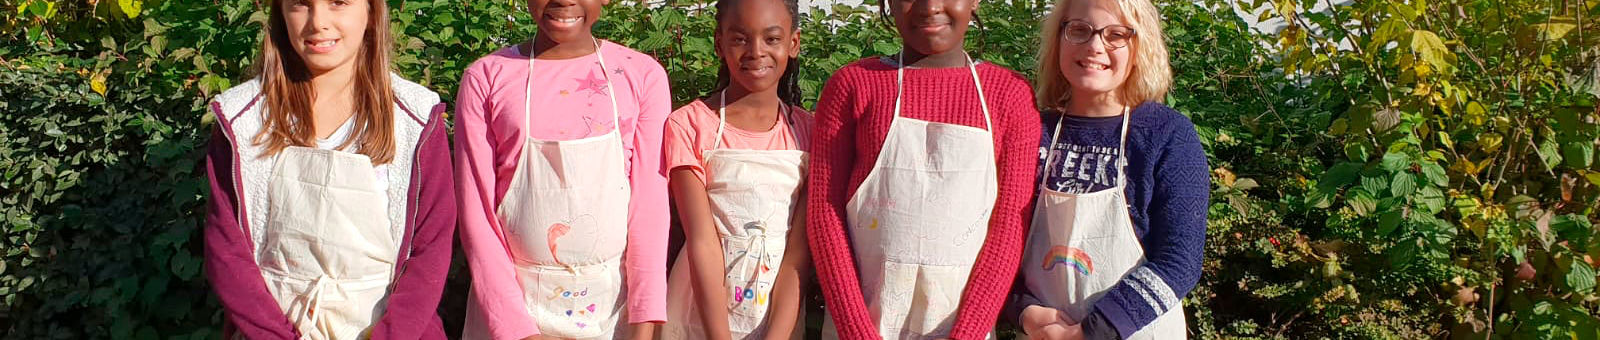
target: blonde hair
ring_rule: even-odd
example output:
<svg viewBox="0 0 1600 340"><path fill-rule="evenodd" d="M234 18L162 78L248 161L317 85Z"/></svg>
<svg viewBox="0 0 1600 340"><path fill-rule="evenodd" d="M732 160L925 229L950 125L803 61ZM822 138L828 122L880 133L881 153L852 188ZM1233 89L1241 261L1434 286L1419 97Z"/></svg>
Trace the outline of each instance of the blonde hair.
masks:
<svg viewBox="0 0 1600 340"><path fill-rule="evenodd" d="M1096 1L1115 1L1121 13L1121 19L1135 29L1136 33L1128 47L1130 51L1131 67L1128 78L1116 91L1119 100L1125 105L1135 106L1148 101L1161 102L1171 87L1172 78L1160 15L1155 6L1148 0L1091 0ZM1036 102L1047 107L1058 106L1065 102L1070 94L1070 85L1061 73L1060 64L1061 26L1067 16L1066 9L1069 0L1057 0L1052 10L1046 17L1041 30L1041 44L1037 67Z"/></svg>

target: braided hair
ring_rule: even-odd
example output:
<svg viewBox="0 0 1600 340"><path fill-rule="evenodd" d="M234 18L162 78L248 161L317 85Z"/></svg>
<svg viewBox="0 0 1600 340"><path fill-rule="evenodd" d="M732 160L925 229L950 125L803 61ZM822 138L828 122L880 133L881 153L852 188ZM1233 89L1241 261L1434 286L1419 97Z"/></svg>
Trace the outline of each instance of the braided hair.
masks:
<svg viewBox="0 0 1600 340"><path fill-rule="evenodd" d="M787 105L798 106L803 102L803 93L798 84L799 71L801 67L801 60L797 57L789 59L785 71L781 76L777 85L778 96L781 101ZM715 88L719 91L728 87L731 82L730 69L726 62L718 58L720 65ZM799 30L800 17L797 0L777 0L782 1L791 16L791 31ZM715 5L716 12L715 17L717 24L716 30L720 31L723 15L734 2L751 0L718 0Z"/></svg>

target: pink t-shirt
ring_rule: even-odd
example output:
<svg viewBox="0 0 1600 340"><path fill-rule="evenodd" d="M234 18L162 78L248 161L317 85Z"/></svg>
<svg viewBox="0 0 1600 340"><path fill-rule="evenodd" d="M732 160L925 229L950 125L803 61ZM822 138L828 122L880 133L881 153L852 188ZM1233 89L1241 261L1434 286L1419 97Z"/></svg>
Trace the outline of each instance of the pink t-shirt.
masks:
<svg viewBox="0 0 1600 340"><path fill-rule="evenodd" d="M812 114L797 106L790 106L790 115L780 115L775 125L767 131L756 132L739 129L731 125L726 125L720 140L715 141L718 126L721 121L719 113L698 99L672 112L667 120L663 151L668 170L689 167L699 179L704 183L703 151L714 149L780 150L806 150L809 133L812 122Z"/></svg>
<svg viewBox="0 0 1600 340"><path fill-rule="evenodd" d="M627 292L627 323L666 321L666 253L669 224L666 170L661 159L662 135L666 118L671 109L669 80L663 68L651 56L605 41L600 48L606 67L602 69L596 54L565 60L535 60L531 78L528 58L514 47L503 48L472 63L463 74L456 104L455 156L461 241L472 271L475 311L483 314L493 339L518 339L539 333L536 324L528 313L496 213L517 168L525 138L548 140L572 140L606 133L614 129L611 95L614 91L631 188L627 247L623 261ZM525 96L531 108L529 130L525 132ZM524 94L531 79L533 87L531 97Z"/></svg>

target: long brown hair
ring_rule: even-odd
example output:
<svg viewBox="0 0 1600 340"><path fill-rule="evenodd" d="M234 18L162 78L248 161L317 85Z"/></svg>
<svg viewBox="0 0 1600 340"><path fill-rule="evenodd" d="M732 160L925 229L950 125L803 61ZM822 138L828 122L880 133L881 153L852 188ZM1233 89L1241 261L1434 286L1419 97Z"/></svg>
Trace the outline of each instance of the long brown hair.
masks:
<svg viewBox="0 0 1600 340"><path fill-rule="evenodd" d="M266 33L256 65L262 85L265 115L263 128L251 141L257 144L266 144L266 149L262 157L271 156L290 146L311 147L316 138L311 115L314 92L311 86L311 74L301 58L293 49L279 1L269 1L269 16ZM375 165L391 162L395 152L394 137L394 116L395 95L392 91L390 77L390 55L392 47L387 6L385 0L368 0L369 18L362 45L355 60L354 91L355 95L352 136L340 145L341 150L355 144L356 152L368 156Z"/></svg>

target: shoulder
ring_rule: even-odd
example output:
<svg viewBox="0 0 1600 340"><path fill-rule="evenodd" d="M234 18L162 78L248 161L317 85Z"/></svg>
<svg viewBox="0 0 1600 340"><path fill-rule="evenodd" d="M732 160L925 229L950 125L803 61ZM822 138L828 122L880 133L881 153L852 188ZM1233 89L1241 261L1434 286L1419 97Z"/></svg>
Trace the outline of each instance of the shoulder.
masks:
<svg viewBox="0 0 1600 340"><path fill-rule="evenodd" d="M798 105L790 105L791 120L792 118L796 124L805 124L809 125L814 118L814 113L809 111Z"/></svg>
<svg viewBox="0 0 1600 340"><path fill-rule="evenodd" d="M667 120L669 129L677 129L690 130L704 119L711 110L702 100L695 100L676 109L668 115Z"/></svg>
<svg viewBox="0 0 1600 340"><path fill-rule="evenodd" d="M391 87L402 110L409 114L420 123L425 124L432 118L435 106L441 102L439 95L425 86L408 80L397 74L391 74Z"/></svg>
<svg viewBox="0 0 1600 340"><path fill-rule="evenodd" d="M1025 104L1031 108L1034 106L1032 88L1027 78L1019 72L990 62L982 62L975 66L986 90L995 89L991 95L1004 100L1011 104Z"/></svg>
<svg viewBox="0 0 1600 340"><path fill-rule="evenodd" d="M619 66L625 70L642 73L646 75L665 75L666 71L659 61L650 55L608 40L603 40L601 46L602 52L607 62L619 62L621 65L613 65L614 67Z"/></svg>
<svg viewBox="0 0 1600 340"><path fill-rule="evenodd" d="M526 63L526 58L521 56L516 50L515 45L505 47L483 56L473 61L463 72L463 78L484 77L489 76L491 72L497 71L501 66L509 62L519 60Z"/></svg>
<svg viewBox="0 0 1600 340"><path fill-rule="evenodd" d="M227 121L237 116L242 111L247 109L255 103L261 94L261 80L257 77L229 88L220 93L212 99L213 114L221 121Z"/></svg>
<svg viewBox="0 0 1600 340"><path fill-rule="evenodd" d="M1165 135L1186 130L1193 131L1194 125L1189 117L1174 109L1158 102L1146 102L1131 110L1130 124L1137 128L1146 130Z"/></svg>
<svg viewBox="0 0 1600 340"><path fill-rule="evenodd" d="M881 57L866 57L850 63L842 67L833 73L831 79L846 80L859 80L873 74L881 74L895 71L895 67L882 61Z"/></svg>
<svg viewBox="0 0 1600 340"><path fill-rule="evenodd" d="M976 68L981 77L987 80L994 80L998 81L997 85L1014 86L1021 86L1026 87L1030 86L1026 77L1019 72L991 62L984 61L977 64Z"/></svg>

